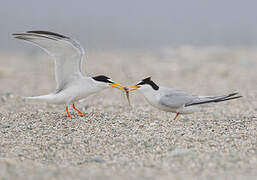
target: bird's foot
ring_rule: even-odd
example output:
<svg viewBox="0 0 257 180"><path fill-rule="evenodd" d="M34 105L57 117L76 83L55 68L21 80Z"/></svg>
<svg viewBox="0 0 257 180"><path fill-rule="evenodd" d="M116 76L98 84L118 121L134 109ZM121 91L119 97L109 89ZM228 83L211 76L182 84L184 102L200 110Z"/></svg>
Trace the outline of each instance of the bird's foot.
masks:
<svg viewBox="0 0 257 180"><path fill-rule="evenodd" d="M82 116L87 115L89 114L87 113L82 113L84 112L77 111L78 115Z"/></svg>
<svg viewBox="0 0 257 180"><path fill-rule="evenodd" d="M68 106L66 106L66 112L69 119L71 119L71 116L68 110Z"/></svg>
<svg viewBox="0 0 257 180"><path fill-rule="evenodd" d="M179 114L178 112L174 118L175 121L178 117L179 115Z"/></svg>
<svg viewBox="0 0 257 180"><path fill-rule="evenodd" d="M80 111L80 110L76 108L74 104L72 106L74 110L76 110L79 116L80 115L81 116L88 115L88 113L84 113Z"/></svg>

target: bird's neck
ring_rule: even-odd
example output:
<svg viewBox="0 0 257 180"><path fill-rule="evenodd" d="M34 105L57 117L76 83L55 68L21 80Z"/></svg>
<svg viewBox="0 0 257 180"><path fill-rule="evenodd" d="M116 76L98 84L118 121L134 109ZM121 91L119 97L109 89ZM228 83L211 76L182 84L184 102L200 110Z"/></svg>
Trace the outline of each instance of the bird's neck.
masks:
<svg viewBox="0 0 257 180"><path fill-rule="evenodd" d="M139 89L139 91L147 100L150 104L151 104L157 101L159 97L159 92L158 90L154 90L149 88L145 89Z"/></svg>
<svg viewBox="0 0 257 180"><path fill-rule="evenodd" d="M81 83L84 85L84 89L88 90L87 91L91 93L95 93L100 91L109 86L107 86L94 80L92 77L87 77L83 78L83 79Z"/></svg>

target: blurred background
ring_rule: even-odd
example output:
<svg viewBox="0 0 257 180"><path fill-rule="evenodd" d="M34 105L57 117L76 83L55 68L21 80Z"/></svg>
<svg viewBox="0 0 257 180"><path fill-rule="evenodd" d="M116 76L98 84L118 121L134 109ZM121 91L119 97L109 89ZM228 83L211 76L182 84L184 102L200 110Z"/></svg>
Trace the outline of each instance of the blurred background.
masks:
<svg viewBox="0 0 257 180"><path fill-rule="evenodd" d="M1 36L0 45L0 70L1 92L12 92L21 95L36 95L49 92L55 88L53 61L49 56L37 47L25 43L12 37L11 34L15 32L22 32L30 30L48 30L76 38L86 50L88 59L85 66L88 75L105 74L122 83L127 84L134 83L147 76L152 76L154 80L164 85L183 89L197 93L216 94L233 90L252 91L251 88L245 89L245 87L256 87L257 48L257 25L256 21L257 13L257 1L251 0L197 0L193 1L177 0L163 0L159 1L151 0L134 0L126 1L122 0L94 1L83 0L71 1L54 1L50 0L38 1L31 0L21 1L10 0L1 2L0 11L0 32Z"/></svg>
<svg viewBox="0 0 257 180"><path fill-rule="evenodd" d="M19 46L16 41L12 39L11 33L39 29L48 30L61 33L75 37L89 50L118 49L149 49L153 50L169 46L188 44L193 45L215 45L240 46L244 45L249 46L257 44L257 25L256 21L257 13L256 9L257 5L257 1L251 0L247 0L243 1L239 0L197 0L193 1L183 0L163 0L159 1L153 0L132 0L128 1L122 0L110 0L106 1L100 0L54 1L50 0L38 1L29 0L23 1L18 1L10 0L1 2L0 11L0 31L1 35L0 50L20 50L24 45Z"/></svg>
<svg viewBox="0 0 257 180"><path fill-rule="evenodd" d="M136 179L188 179L198 177L194 179L246 179L252 175L256 178L257 162L257 120L257 45L257 0L78 0L0 0L0 177L15 179L21 175L29 179L69 179L86 179L134 179L129 177ZM89 97L77 103L76 107L90 114L85 117L79 117L72 111L74 119L67 121L64 105L57 106L23 99L22 96L33 96L47 94L55 90L54 61L47 54L37 47L12 37L12 33L22 32L31 30L47 30L75 38L86 50L87 59L83 68L91 76L103 74L124 85L131 85L149 76L160 86L170 87L201 95L220 95L234 92L238 92L244 97L237 100L216 104L210 108L203 109L199 112L181 117L175 122L173 114L160 111L149 105L137 91L131 92L130 97L132 108L128 107L124 92L110 88ZM142 174L142 178L137 178L138 174Z"/></svg>

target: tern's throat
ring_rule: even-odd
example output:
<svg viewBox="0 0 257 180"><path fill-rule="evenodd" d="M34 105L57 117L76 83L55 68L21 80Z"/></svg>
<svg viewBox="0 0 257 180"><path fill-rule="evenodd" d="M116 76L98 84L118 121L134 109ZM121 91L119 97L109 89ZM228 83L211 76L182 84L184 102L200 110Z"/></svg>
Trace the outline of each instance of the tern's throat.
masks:
<svg viewBox="0 0 257 180"><path fill-rule="evenodd" d="M157 102L160 96L159 90L154 90L150 87L148 88L140 88L138 89L140 93L144 96L149 103L153 105L156 101Z"/></svg>

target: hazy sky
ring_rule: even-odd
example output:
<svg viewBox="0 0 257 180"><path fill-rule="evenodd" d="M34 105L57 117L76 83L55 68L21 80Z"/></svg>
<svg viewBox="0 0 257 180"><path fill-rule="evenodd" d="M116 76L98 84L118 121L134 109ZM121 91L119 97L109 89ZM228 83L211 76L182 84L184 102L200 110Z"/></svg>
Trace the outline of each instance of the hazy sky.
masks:
<svg viewBox="0 0 257 180"><path fill-rule="evenodd" d="M86 47L90 49L131 48L159 48L171 45L190 44L214 44L237 45L253 45L257 44L257 0L251 0L166 0L91 0L62 1L46 0L37 1L35 0L23 0L19 1L15 0L1 0L0 13L0 29L1 35L0 50L13 49L17 49L17 42L11 38L11 33L32 30L50 30L74 37L82 43Z"/></svg>

